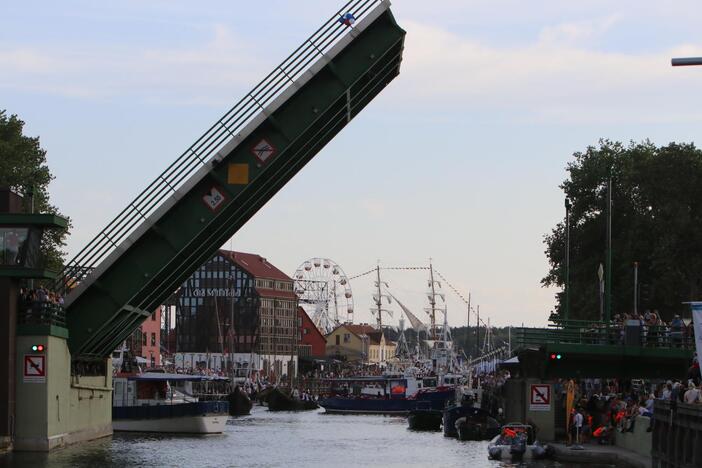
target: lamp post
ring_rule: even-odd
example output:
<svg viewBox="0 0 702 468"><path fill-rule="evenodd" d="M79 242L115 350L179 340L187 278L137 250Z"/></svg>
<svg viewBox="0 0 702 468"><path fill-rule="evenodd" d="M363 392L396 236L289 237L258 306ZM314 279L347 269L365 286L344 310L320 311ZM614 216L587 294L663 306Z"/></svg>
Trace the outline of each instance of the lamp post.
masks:
<svg viewBox="0 0 702 468"><path fill-rule="evenodd" d="M604 320L608 325L611 317L612 289L612 169L610 166L608 179L607 200L607 243L606 252L605 299L605 307Z"/></svg>
<svg viewBox="0 0 702 468"><path fill-rule="evenodd" d="M565 302L564 319L567 323L569 319L570 305L570 283L569 279L570 267L570 224L569 220L570 216L571 203L569 199L565 197L565 204L566 216L565 220L566 236L565 266Z"/></svg>

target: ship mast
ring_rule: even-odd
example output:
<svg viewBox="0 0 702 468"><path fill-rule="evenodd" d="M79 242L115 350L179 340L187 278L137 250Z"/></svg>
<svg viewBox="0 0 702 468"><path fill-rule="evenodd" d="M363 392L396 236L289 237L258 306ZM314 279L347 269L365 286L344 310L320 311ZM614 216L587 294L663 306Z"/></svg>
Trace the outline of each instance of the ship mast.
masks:
<svg viewBox="0 0 702 468"><path fill-rule="evenodd" d="M390 295L382 293L382 285L383 283L387 289L388 285L386 282L382 282L380 278L380 268L379 263L376 268L377 278L375 284L377 291L373 297L375 304L375 308L371 309L371 311L376 317L376 323L378 330L382 330L382 313L385 312L392 317L392 311L387 309L382 309L382 301L384 297L387 300L388 304L391 303Z"/></svg>

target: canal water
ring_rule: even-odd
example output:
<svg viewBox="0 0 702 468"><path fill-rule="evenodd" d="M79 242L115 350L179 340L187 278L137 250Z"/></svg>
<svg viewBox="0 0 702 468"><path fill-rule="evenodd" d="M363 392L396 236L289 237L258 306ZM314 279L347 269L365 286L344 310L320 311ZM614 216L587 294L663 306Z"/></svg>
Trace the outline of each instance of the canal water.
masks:
<svg viewBox="0 0 702 468"><path fill-rule="evenodd" d="M443 437L442 433L413 432L408 430L406 418L369 415L330 415L323 412L278 413L268 412L266 408L255 406L251 415L231 420L224 434L204 436L172 436L118 433L111 437L70 447L47 454L16 453L0 456L0 467L82 467L99 468L133 466L166 467L354 467L358 466L391 467L423 467L440 468L447 467L496 468L516 465L487 459L487 442L465 442ZM578 465L553 462L538 462L522 466L552 468L596 467L594 465Z"/></svg>

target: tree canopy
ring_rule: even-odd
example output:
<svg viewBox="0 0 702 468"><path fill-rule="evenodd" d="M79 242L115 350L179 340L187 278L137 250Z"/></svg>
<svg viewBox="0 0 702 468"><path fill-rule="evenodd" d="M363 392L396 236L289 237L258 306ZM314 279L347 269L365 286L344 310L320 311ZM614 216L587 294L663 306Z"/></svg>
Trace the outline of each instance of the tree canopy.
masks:
<svg viewBox="0 0 702 468"><path fill-rule="evenodd" d="M39 137L31 137L23 135L24 122L14 115L8 117L5 110L0 110L0 186L9 187L21 195L25 197L25 204L29 203L27 195L33 190L34 196L34 212L57 214L66 218L50 202L48 187L53 177L47 164L46 151L40 147ZM57 270L62 267L65 253L62 249L65 245L67 230L48 230L42 239L42 249L48 268Z"/></svg>
<svg viewBox="0 0 702 468"><path fill-rule="evenodd" d="M634 262L638 262L639 292L639 314L647 309L658 310L663 318L669 320L673 314L680 314L690 309L683 301L702 300L702 152L692 144L673 143L659 148L649 141L626 144L601 139L598 144L573 155L574 159L567 167L569 177L561 186L572 205L570 215L570 319L599 319L599 280L597 273L600 262L605 266L606 244L606 204L608 176L611 170L613 183L612 198L612 314L634 312ZM549 272L542 280L542 285L563 287L565 282L565 218L545 237L546 253L550 266ZM563 290L557 294L557 312L562 318L565 296Z"/></svg>

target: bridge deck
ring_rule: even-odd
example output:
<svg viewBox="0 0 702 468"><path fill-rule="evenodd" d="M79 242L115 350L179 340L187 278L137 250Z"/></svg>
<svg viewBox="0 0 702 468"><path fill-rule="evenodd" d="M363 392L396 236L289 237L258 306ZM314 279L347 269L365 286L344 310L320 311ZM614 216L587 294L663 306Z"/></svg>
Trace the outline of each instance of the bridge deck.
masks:
<svg viewBox="0 0 702 468"><path fill-rule="evenodd" d="M58 286L67 290L77 283L66 297L70 349L73 355L107 356L163 301L249 219L399 74L405 33L396 23L386 0L352 0L343 7L172 164L69 263ZM357 20L352 27L342 23L339 18L350 11ZM88 276L77 281L88 270Z"/></svg>
<svg viewBox="0 0 702 468"><path fill-rule="evenodd" d="M607 327L604 323L592 322L583 324L546 328L518 328L514 330L516 349L522 371L529 375L542 378L594 377L607 378L666 378L675 377L684 378L693 358L694 343L690 338L672 331L669 327Z"/></svg>

